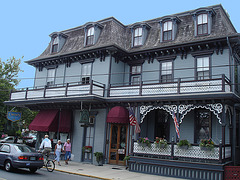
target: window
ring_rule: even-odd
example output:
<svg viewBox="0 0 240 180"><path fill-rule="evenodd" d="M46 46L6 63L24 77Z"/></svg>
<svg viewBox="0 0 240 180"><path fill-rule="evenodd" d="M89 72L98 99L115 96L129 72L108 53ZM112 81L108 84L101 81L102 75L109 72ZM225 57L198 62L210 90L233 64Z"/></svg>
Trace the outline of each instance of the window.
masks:
<svg viewBox="0 0 240 180"><path fill-rule="evenodd" d="M162 62L161 65L161 81L162 83L167 82L172 82L173 78L172 80L172 70L173 72L172 67L172 62Z"/></svg>
<svg viewBox="0 0 240 180"><path fill-rule="evenodd" d="M142 38L143 32L141 27L137 28L134 30L134 46L138 46L142 45Z"/></svg>
<svg viewBox="0 0 240 180"><path fill-rule="evenodd" d="M132 85L136 85L140 84L141 76L141 67L142 69L141 65L137 65L135 66L131 66L131 83Z"/></svg>
<svg viewBox="0 0 240 180"><path fill-rule="evenodd" d="M197 80L205 79L209 79L210 77L209 59L211 58L207 57L200 57L202 58L197 58Z"/></svg>
<svg viewBox="0 0 240 180"><path fill-rule="evenodd" d="M172 40L172 21L168 21L164 23L163 26L163 41L167 41Z"/></svg>
<svg viewBox="0 0 240 180"><path fill-rule="evenodd" d="M93 45L94 43L94 27L90 27L89 29L88 27L86 40L86 45Z"/></svg>
<svg viewBox="0 0 240 180"><path fill-rule="evenodd" d="M48 69L47 72L47 86L49 86L54 85L55 73L55 69L51 68L53 69Z"/></svg>
<svg viewBox="0 0 240 180"><path fill-rule="evenodd" d="M197 16L197 34L200 35L208 34L208 15L206 14L201 14Z"/></svg>
<svg viewBox="0 0 240 180"><path fill-rule="evenodd" d="M2 145L0 151L3 152L10 153L10 146L8 145Z"/></svg>
<svg viewBox="0 0 240 180"><path fill-rule="evenodd" d="M91 69L92 63L85 63L87 64L82 64L82 84L89 84L90 83Z"/></svg>
<svg viewBox="0 0 240 180"><path fill-rule="evenodd" d="M201 140L202 139L207 139L211 138L211 115L210 111L201 109L197 110L196 109L195 128L195 137L194 139L195 143L199 143Z"/></svg>
<svg viewBox="0 0 240 180"><path fill-rule="evenodd" d="M58 37L55 37L52 44L52 53L54 53L58 52Z"/></svg>

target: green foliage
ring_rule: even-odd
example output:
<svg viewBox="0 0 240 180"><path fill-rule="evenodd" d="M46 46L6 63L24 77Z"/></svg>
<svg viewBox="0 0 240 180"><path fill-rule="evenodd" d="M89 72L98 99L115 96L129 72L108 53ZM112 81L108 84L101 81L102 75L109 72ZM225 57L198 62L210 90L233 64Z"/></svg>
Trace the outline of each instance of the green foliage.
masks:
<svg viewBox="0 0 240 180"><path fill-rule="evenodd" d="M123 160L124 161L128 161L130 158L130 156L125 156Z"/></svg>
<svg viewBox="0 0 240 180"><path fill-rule="evenodd" d="M185 146L186 146L190 147L191 145L188 140L180 140L178 144L177 142L178 147Z"/></svg>
<svg viewBox="0 0 240 180"><path fill-rule="evenodd" d="M96 157L96 161L99 163L103 158L103 153L101 152L95 152L94 155Z"/></svg>

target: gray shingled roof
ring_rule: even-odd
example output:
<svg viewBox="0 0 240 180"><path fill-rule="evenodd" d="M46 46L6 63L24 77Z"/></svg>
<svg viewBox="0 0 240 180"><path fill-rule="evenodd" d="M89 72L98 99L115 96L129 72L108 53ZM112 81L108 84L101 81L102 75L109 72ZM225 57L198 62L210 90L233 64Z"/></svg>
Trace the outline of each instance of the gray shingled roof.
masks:
<svg viewBox="0 0 240 180"><path fill-rule="evenodd" d="M216 6L205 7L209 9L213 8L216 13L213 17L212 31L210 35L198 37L194 37L194 24L192 14L195 10L185 12L171 15L177 17L182 21L178 25L176 38L172 41L164 42L160 42L160 20L164 18L164 17L154 19L138 23L147 23L151 27L149 31L148 36L144 45L139 47L131 47L131 41L132 37L131 30L131 24L126 26L113 17L112 17L98 21L96 22L103 26L101 33L97 42L92 46L84 47L84 29L85 25L63 31L61 33L65 34L68 36L66 41L61 51L55 54L50 54L50 44L40 56L27 62L34 62L32 61L63 55L79 52L83 52L89 50L109 46L114 45L128 52L132 52L141 51L149 49L156 48L171 46L180 44L213 38L217 38L232 35L237 33L224 9L223 9L221 5L214 5Z"/></svg>

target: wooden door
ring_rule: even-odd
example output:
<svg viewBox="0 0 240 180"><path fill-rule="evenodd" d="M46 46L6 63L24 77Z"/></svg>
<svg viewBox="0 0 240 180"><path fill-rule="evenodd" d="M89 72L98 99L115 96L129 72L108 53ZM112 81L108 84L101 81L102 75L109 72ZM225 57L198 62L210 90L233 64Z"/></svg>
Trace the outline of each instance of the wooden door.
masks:
<svg viewBox="0 0 240 180"><path fill-rule="evenodd" d="M128 125L124 124L111 124L110 135L110 143L109 160L109 164L124 165L125 165L125 162L123 160L126 154L127 140L127 131Z"/></svg>

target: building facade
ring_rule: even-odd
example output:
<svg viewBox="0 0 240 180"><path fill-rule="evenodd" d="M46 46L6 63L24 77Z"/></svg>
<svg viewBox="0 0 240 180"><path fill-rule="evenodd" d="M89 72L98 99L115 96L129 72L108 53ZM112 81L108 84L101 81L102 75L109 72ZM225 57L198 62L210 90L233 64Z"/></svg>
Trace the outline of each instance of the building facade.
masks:
<svg viewBox="0 0 240 180"><path fill-rule="evenodd" d="M196 179L222 179L225 165L239 164L239 101L239 36L232 24L228 15L221 5L211 6L128 25L124 25L113 17L94 22L90 22L78 27L59 32L55 32L50 35L51 41L45 51L37 58L27 61L29 65L36 67L34 87L19 91L18 90L11 92L10 100L4 103L11 106L24 106L40 112L28 128L44 133L39 133L39 138L48 131L52 140L71 138L73 148L74 160L95 163L93 152L102 152L104 156L104 163L123 165L125 156L130 154L129 170L139 172ZM142 131L138 134L129 123L129 106L133 109ZM209 152L199 147L201 140L211 139L214 143L214 147ZM162 149L155 146L154 141L157 137L166 139L168 145ZM193 146L184 151L176 143L186 138ZM136 141L140 137L147 137L152 142L148 147L144 147ZM179 126L180 137L177 137L175 119ZM83 151L83 147L91 147L91 150Z"/></svg>

